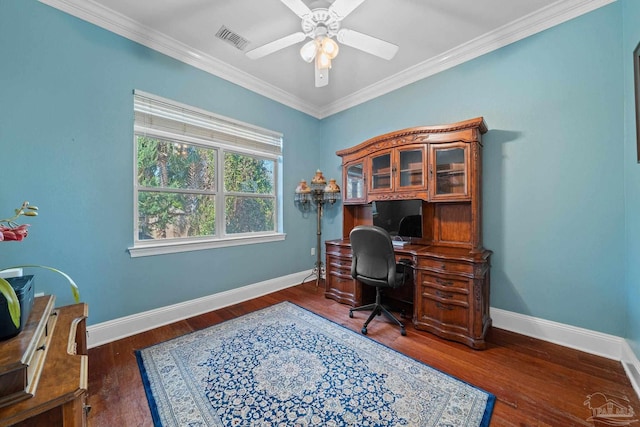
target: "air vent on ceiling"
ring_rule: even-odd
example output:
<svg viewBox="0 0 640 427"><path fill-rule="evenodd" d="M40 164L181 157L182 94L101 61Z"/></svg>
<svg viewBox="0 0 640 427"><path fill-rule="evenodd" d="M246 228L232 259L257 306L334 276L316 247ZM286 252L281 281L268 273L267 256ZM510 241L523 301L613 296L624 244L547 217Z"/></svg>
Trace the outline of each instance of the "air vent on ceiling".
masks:
<svg viewBox="0 0 640 427"><path fill-rule="evenodd" d="M244 38L223 25L216 34L216 37L227 42L231 44L240 50L244 50L248 44L250 42Z"/></svg>

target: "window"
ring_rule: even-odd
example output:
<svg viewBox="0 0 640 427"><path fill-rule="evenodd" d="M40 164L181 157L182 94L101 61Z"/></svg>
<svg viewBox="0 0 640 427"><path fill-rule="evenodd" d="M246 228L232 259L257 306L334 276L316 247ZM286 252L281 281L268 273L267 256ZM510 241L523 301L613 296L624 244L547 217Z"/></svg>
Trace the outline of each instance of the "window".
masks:
<svg viewBox="0 0 640 427"><path fill-rule="evenodd" d="M129 249L131 256L140 256L277 240L282 240L280 213L281 209L279 173L282 163L282 134L236 121L139 91L134 91L134 143L135 165L134 188L134 215L135 227L134 246Z"/></svg>

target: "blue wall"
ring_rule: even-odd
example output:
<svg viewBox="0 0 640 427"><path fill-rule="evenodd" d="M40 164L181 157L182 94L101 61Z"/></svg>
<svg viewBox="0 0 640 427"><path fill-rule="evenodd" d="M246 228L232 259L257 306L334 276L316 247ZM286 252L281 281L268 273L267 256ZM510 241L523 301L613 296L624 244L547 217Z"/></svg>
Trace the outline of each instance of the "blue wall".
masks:
<svg viewBox="0 0 640 427"><path fill-rule="evenodd" d="M640 228L638 182L640 173L635 162L633 99L626 96L632 83L627 60L637 38L638 5L629 0L615 3L461 65L320 121L31 0L3 0L0 4L1 95L0 100L0 205L5 213L26 198L42 207L42 215L32 221L31 234L24 242L0 244L0 266L26 262L59 266L79 282L84 298L91 306L91 324L308 269L314 264L308 248L315 246L314 217L305 217L285 198L284 222L287 239L282 242L131 259L125 249L132 244L132 89L139 89L274 130L285 134L284 188L286 193L319 166L327 177L340 176L340 160L334 153L376 135L409 126L448 123L484 115L490 130L484 137L484 244L493 251L491 306L629 338L636 346L640 339L640 311L625 299L638 300L640 271L638 263ZM341 206L325 211L323 239L341 236ZM38 290L56 293L61 304L72 301L59 287L64 284L39 273Z"/></svg>
<svg viewBox="0 0 640 427"><path fill-rule="evenodd" d="M624 114L625 134L624 172L626 220L625 246L626 250L626 275L625 280L628 285L627 306L628 315L627 338L637 357L640 357L640 294L640 165L637 161L637 146L633 68L632 59L632 53L640 41L640 2L632 0L626 0L623 4L623 54L625 106Z"/></svg>
<svg viewBox="0 0 640 427"><path fill-rule="evenodd" d="M5 217L25 199L40 206L41 215L33 220L27 240L0 244L0 266L33 263L58 267L73 277L80 287L82 299L90 305L89 323L95 323L310 269L315 261L308 248L315 246L315 217L306 218L294 207L292 197L285 197L284 210L286 241L132 259L125 249L133 244L133 112L132 89L138 89L284 133L284 188L288 195L299 180L315 171L319 142L313 136L319 134L320 121L170 58L33 0L3 0L0 4L0 156L0 216ZM56 294L60 305L73 302L63 279L39 269L36 280L36 290Z"/></svg>
<svg viewBox="0 0 640 427"><path fill-rule="evenodd" d="M620 4L615 3L558 26L324 120L324 157L332 160L332 166L340 162L334 151L355 144L378 134L411 126L454 122L483 115L490 130L484 137L483 218L484 246L494 251L492 262L491 305L498 308L612 334L624 337L626 320L624 263L623 122L623 94ZM338 224L326 233L337 237L341 232Z"/></svg>

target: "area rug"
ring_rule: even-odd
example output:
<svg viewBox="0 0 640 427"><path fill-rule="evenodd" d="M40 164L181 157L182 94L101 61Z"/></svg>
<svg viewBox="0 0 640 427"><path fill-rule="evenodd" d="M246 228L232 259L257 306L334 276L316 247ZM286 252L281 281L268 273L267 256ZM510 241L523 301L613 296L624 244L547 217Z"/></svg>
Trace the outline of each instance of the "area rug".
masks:
<svg viewBox="0 0 640 427"><path fill-rule="evenodd" d="M495 398L488 393L437 370L291 303L284 302L138 351L136 355L155 426L171 427L178 426L377 426L488 426Z"/></svg>

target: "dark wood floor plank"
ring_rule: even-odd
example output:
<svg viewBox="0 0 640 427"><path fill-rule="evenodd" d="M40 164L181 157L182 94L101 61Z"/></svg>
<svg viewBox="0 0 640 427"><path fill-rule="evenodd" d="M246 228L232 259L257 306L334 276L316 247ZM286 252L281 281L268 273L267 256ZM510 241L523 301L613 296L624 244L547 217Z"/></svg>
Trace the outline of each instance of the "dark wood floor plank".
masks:
<svg viewBox="0 0 640 427"><path fill-rule="evenodd" d="M487 350L481 351L473 350L461 344L444 340L412 327L410 319L405 319L407 337L400 336L398 327L378 316L369 326L369 337L406 355L494 394L497 398L490 426L593 426L587 419L591 413L583 403L590 393L601 392L613 398L627 398L636 413L640 413L640 403L632 388L620 363L607 359L496 328L489 332ZM283 301L289 301L353 330L359 332L368 314L364 312L354 313L354 319L348 317L349 307L324 298L324 289L310 282L129 337L89 350L89 403L92 407L89 417L90 427L129 426L153 426L134 351L161 342L210 326Z"/></svg>

